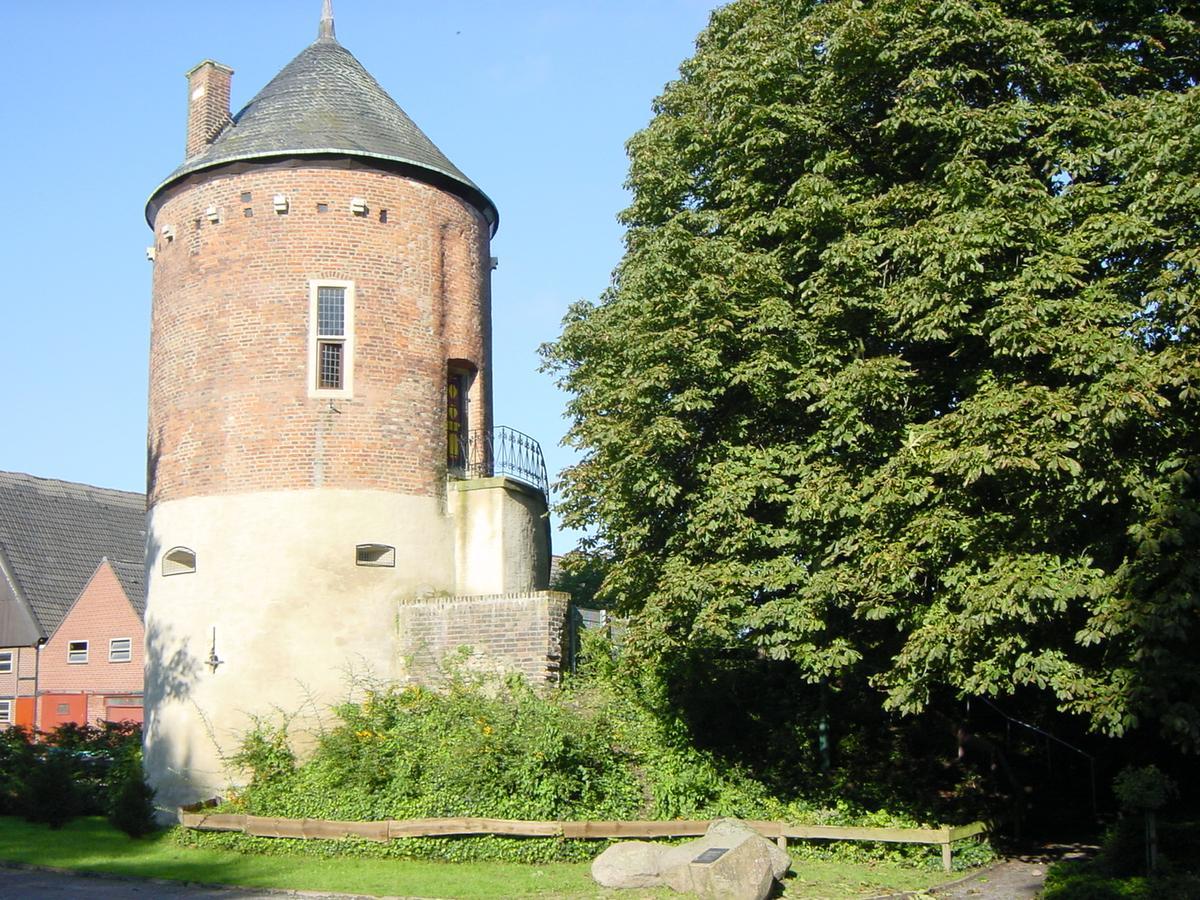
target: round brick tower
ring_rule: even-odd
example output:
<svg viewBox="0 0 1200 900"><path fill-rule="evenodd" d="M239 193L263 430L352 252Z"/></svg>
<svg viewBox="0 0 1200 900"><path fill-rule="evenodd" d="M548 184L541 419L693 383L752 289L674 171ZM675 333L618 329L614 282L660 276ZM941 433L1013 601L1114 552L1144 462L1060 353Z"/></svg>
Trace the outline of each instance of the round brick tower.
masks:
<svg viewBox="0 0 1200 900"><path fill-rule="evenodd" d="M544 496L535 490L509 503L496 539L480 536L480 521L453 489L458 459L466 466L469 435L491 434L490 238L499 220L493 203L441 153L336 38L327 0L317 38L236 115L229 115L231 69L208 60L190 71L187 158L153 193L147 205L154 265L148 437L146 764L164 806L220 794L231 776L221 765L252 715L278 710L306 719L347 694L348 669L377 678L399 678L404 666L397 603L545 588ZM497 578L480 580L472 552L503 556Z"/></svg>

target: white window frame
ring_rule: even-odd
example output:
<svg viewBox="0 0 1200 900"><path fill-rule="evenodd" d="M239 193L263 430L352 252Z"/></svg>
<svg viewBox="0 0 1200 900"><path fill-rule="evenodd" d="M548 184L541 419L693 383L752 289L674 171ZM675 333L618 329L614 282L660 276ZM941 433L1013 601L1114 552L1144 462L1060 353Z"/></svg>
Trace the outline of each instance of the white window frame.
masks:
<svg viewBox="0 0 1200 900"><path fill-rule="evenodd" d="M15 655L13 650L2 650L0 653L0 674L8 674L14 672L14 665Z"/></svg>
<svg viewBox="0 0 1200 900"><path fill-rule="evenodd" d="M128 637L110 639L108 662L112 663L128 663L132 661L132 639ZM117 644L125 644L124 650L117 650Z"/></svg>
<svg viewBox="0 0 1200 900"><path fill-rule="evenodd" d="M87 664L89 660L90 642L86 640L68 641L67 648L68 652L67 657L68 664L76 665L79 664ZM81 653L83 658L78 658Z"/></svg>
<svg viewBox="0 0 1200 900"><path fill-rule="evenodd" d="M7 699L0 699L0 725L11 725L13 721L13 700Z"/></svg>
<svg viewBox="0 0 1200 900"><path fill-rule="evenodd" d="M332 279L315 279L309 281L308 387L309 398L349 398L353 397L355 310L355 286L353 281ZM344 288L344 335L327 338L319 335L318 292L323 287ZM319 386L320 371L319 348L321 344L334 342L342 344L342 386L338 388L323 388Z"/></svg>

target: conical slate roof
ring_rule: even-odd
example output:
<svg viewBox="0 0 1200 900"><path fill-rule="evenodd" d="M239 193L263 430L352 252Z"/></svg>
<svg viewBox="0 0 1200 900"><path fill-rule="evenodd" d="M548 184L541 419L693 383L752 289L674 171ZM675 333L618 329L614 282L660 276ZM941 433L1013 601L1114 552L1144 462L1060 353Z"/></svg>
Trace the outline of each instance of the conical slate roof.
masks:
<svg viewBox="0 0 1200 900"><path fill-rule="evenodd" d="M340 45L333 36L332 21L323 20L319 39L294 58L240 111L204 153L188 159L155 190L150 200L173 183L194 172L237 161L301 155L342 155L387 161L411 168L414 175L463 196L484 214L495 229L499 217L493 202L434 145L350 52Z"/></svg>

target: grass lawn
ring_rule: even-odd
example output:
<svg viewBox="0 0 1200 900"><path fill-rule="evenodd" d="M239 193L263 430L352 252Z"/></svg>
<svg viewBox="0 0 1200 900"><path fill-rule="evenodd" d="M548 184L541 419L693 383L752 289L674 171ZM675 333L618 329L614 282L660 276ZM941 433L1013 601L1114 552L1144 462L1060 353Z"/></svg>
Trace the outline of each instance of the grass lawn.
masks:
<svg viewBox="0 0 1200 900"><path fill-rule="evenodd" d="M530 865L480 862L465 864L361 858L326 859L307 856L255 856L223 851L180 847L167 832L133 841L98 818L77 819L58 831L10 817L0 817L0 860L129 876L300 890L452 898L552 897L561 898L663 898L679 896L670 891L611 891L600 889L590 879L588 863ZM828 861L798 861L786 886L785 898L845 898L924 888L959 876L913 869L889 864L863 864Z"/></svg>

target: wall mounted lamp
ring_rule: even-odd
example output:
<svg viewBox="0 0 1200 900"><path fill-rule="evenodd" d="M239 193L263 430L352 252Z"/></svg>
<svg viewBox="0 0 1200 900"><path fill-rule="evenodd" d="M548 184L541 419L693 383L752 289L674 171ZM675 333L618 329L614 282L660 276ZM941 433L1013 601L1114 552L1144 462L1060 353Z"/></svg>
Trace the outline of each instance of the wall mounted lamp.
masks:
<svg viewBox="0 0 1200 900"><path fill-rule="evenodd" d="M215 674L217 668L225 661L218 658L216 650L216 630L214 625L212 632L212 644L209 656L206 662L212 672Z"/></svg>

